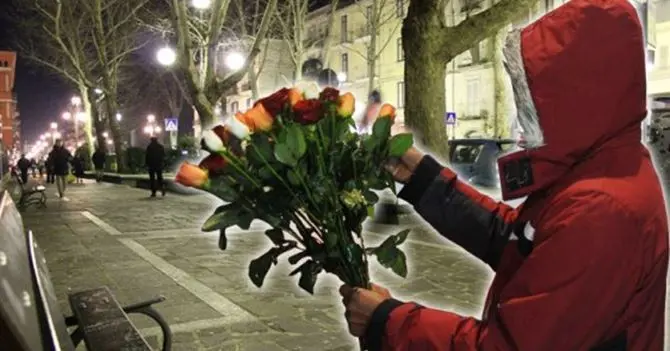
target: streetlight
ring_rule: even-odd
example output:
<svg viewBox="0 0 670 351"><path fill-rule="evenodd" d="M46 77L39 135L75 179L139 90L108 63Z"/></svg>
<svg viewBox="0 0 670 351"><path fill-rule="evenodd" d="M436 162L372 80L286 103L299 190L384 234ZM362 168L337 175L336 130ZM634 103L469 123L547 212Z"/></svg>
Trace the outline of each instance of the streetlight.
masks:
<svg viewBox="0 0 670 351"><path fill-rule="evenodd" d="M237 52L232 52L225 56L224 64L231 70L235 71L239 70L244 67L245 61L245 57L241 54Z"/></svg>
<svg viewBox="0 0 670 351"><path fill-rule="evenodd" d="M341 83L346 82L347 78L347 74L345 72L341 72L337 74L337 80Z"/></svg>
<svg viewBox="0 0 670 351"><path fill-rule="evenodd" d="M97 95L101 95L103 94L103 90L99 88L95 88L94 91Z"/></svg>
<svg viewBox="0 0 670 351"><path fill-rule="evenodd" d="M121 122L120 121L122 120L122 114L120 113L116 113L115 117L117 121Z"/></svg>
<svg viewBox="0 0 670 351"><path fill-rule="evenodd" d="M81 105L81 98L78 96L74 96L71 98L71 102L73 106L77 106Z"/></svg>
<svg viewBox="0 0 670 351"><path fill-rule="evenodd" d="M109 138L109 133L107 132L103 132L102 134L104 138Z"/></svg>
<svg viewBox="0 0 670 351"><path fill-rule="evenodd" d="M56 129L58 128L58 124L56 122L52 122L50 125L51 130L52 129Z"/></svg>
<svg viewBox="0 0 670 351"><path fill-rule="evenodd" d="M73 115L69 112L65 112L62 114L62 118L65 120L70 120L72 116Z"/></svg>
<svg viewBox="0 0 670 351"><path fill-rule="evenodd" d="M175 50L167 46L160 49L156 52L156 58L159 63L160 64L164 66L169 66L173 65L176 61L177 57Z"/></svg>
<svg viewBox="0 0 670 351"><path fill-rule="evenodd" d="M211 0L192 0L192 2L191 3L194 8L201 10L205 10L210 8L211 4Z"/></svg>
<svg viewBox="0 0 670 351"><path fill-rule="evenodd" d="M150 113L147 117L147 121L150 123L154 123L156 118L155 115L151 114Z"/></svg>

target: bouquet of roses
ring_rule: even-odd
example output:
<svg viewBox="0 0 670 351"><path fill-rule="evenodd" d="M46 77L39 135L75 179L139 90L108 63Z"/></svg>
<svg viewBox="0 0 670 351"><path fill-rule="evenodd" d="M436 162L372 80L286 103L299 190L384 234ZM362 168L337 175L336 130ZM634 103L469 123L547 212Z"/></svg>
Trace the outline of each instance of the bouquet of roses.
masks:
<svg viewBox="0 0 670 351"><path fill-rule="evenodd" d="M197 165L184 162L176 177L177 183L211 192L225 202L204 224L203 231L220 231L220 249L226 249L225 229L235 225L247 230L255 218L272 226L265 233L274 246L249 264L249 277L256 286L261 287L268 272L280 256L286 254L290 264L298 266L290 275L300 274L299 286L312 294L318 274L324 271L336 275L347 285L369 288L368 262L366 255L374 255L382 265L404 277L407 272L405 255L396 247L406 239L408 231L403 231L386 239L380 246L366 249L362 237L362 225L378 198L372 190L394 189L394 180L381 166L390 158L402 156L412 145L412 134L389 135L395 116L395 108L384 104L369 136L354 133L354 97L351 93L342 94L334 88L326 88L315 98L308 98L299 90L285 88L256 102L253 108L228 119L226 123L203 133L202 147L210 154Z"/></svg>

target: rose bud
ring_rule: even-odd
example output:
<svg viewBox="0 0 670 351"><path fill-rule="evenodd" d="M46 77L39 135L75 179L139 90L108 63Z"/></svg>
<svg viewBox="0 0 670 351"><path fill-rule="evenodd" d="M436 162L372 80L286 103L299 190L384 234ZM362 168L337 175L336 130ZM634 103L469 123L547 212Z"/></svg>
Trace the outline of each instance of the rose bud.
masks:
<svg viewBox="0 0 670 351"><path fill-rule="evenodd" d="M208 188L209 180L207 171L195 165L191 164L185 161L181 166L176 176L175 181L185 186L199 188Z"/></svg>
<svg viewBox="0 0 670 351"><path fill-rule="evenodd" d="M336 89L331 87L327 87L319 94L319 99L323 101L329 101L334 102L338 101L340 95L339 94L339 90Z"/></svg>
<svg viewBox="0 0 670 351"><path fill-rule="evenodd" d="M291 106L295 106L296 103L302 100L303 100L303 95L301 91L297 88L293 88L289 90L288 96L289 102Z"/></svg>
<svg viewBox="0 0 670 351"><path fill-rule="evenodd" d="M226 122L226 126L230 131L233 135L239 139L244 139L248 137L251 133L251 129L247 124L246 117L238 112L234 116L229 118Z"/></svg>
<svg viewBox="0 0 670 351"><path fill-rule="evenodd" d="M202 140L201 145L203 149L209 152L218 152L224 150L225 148L224 142L221 139L214 131L209 130L202 133Z"/></svg>
<svg viewBox="0 0 670 351"><path fill-rule="evenodd" d="M340 116L345 117L349 117L353 114L355 107L355 99L352 93L346 93L339 97L338 102L337 112Z"/></svg>
<svg viewBox="0 0 670 351"><path fill-rule="evenodd" d="M283 88L272 94L259 100L254 104L254 108L258 105L263 105L265 109L271 116L275 116L283 111L286 105L289 101L289 89Z"/></svg>
<svg viewBox="0 0 670 351"><path fill-rule="evenodd" d="M227 165L225 158L218 154L210 154L200 162L199 167L208 171L208 173L213 175L222 173L225 169Z"/></svg>
<svg viewBox="0 0 670 351"><path fill-rule="evenodd" d="M271 129L274 123L274 119L261 103L249 110L244 113L245 119L248 124L246 125L253 131L267 131Z"/></svg>
<svg viewBox="0 0 670 351"><path fill-rule="evenodd" d="M389 118L392 120L390 121L395 121L396 114L396 110L392 105L388 104L383 104L380 109L379 112L379 118Z"/></svg>
<svg viewBox="0 0 670 351"><path fill-rule="evenodd" d="M295 121L301 124L311 124L319 121L323 117L322 110L322 102L317 99L309 99L300 101L293 107L295 117Z"/></svg>

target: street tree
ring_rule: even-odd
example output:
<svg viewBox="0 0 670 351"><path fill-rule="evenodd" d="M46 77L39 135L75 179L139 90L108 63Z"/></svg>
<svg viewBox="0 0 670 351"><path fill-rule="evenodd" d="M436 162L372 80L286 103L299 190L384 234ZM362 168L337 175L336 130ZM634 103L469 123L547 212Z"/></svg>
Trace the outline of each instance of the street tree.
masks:
<svg viewBox="0 0 670 351"><path fill-rule="evenodd" d="M445 80L447 63L460 54L470 49L483 40L494 36L504 27L527 12L538 0L500 0L488 8L471 15L456 25L449 26L445 16L448 0L410 0L408 11L402 25L402 44L405 55L404 81L405 85L405 123L414 131L417 141L438 155L446 155L448 151L446 129L444 125L444 116L446 112L446 91Z"/></svg>
<svg viewBox="0 0 670 351"><path fill-rule="evenodd" d="M253 40L246 52L246 56L242 65L228 71L222 70L220 57L224 56L221 45L226 26L226 20L230 17L229 8L232 0L213 0L207 9L189 8L187 2L182 0L171 0L169 4L171 13L172 27L177 44L176 49L178 57L176 66L183 73L189 95L203 126L207 127L214 122L214 109L226 92L236 87L237 83L246 75L251 65L259 53L270 26L271 20L276 8L277 0L268 0L263 12L257 32L253 34Z"/></svg>
<svg viewBox="0 0 670 351"><path fill-rule="evenodd" d="M27 5L19 0L13 0L4 17L13 23L14 30L12 34L17 48L23 56L33 63L44 68L70 83L81 97L84 110L86 111L83 127L86 143L93 146L93 127L95 127L98 144L104 145L104 122L99 118L92 118L99 115L96 109L97 105L91 103L89 96L89 89L93 84L93 72L99 67L98 62L88 59L85 49L89 44L85 37L78 35L80 31L89 28L87 20L81 16L76 15L76 9L69 7L64 8L60 2L37 1Z"/></svg>
<svg viewBox="0 0 670 351"><path fill-rule="evenodd" d="M270 0L255 0L251 1L241 0L232 0L233 2L235 16L231 16L230 23L230 30L231 38L235 38L246 47L253 44L255 37L260 31L265 9L268 5ZM277 27L276 23L271 22L267 37L261 46L260 52L248 66L246 78L249 84L253 100L257 100L259 96L258 78L265 67L266 60L270 51L270 45L271 41L266 39L272 37Z"/></svg>
<svg viewBox="0 0 670 351"><path fill-rule="evenodd" d="M365 20L365 26L356 30L352 34L353 37L365 37L370 38L363 41L364 50L358 50L355 43L351 43L347 45L348 49L360 55L365 61L368 80L368 94L376 89L377 68L380 56L392 40L395 39L402 22L398 19L397 4L397 0L358 0L356 5L364 16ZM347 38L350 39L358 39L356 38Z"/></svg>

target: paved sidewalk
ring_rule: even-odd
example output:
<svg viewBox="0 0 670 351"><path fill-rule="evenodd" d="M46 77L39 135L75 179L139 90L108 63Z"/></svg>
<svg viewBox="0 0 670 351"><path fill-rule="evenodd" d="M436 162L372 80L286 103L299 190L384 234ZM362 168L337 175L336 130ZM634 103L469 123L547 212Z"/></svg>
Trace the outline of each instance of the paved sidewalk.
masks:
<svg viewBox="0 0 670 351"><path fill-rule="evenodd" d="M216 205L216 200L204 195L190 196L168 194L165 198L149 198L146 191L119 185L88 183L84 185L71 185L67 190L65 199L58 199L50 185L47 209L29 209L23 214L26 227L34 232L45 254L63 310L68 312L67 292L107 285L114 291L121 303L132 303L158 295L165 295L168 300L156 306L171 325L175 335L174 350L315 350L356 350L355 343L348 334L342 318L343 310L337 291L339 284L333 277L324 276L320 279L314 297L299 291L294 277L288 277L289 267L285 263L273 268L262 289L258 289L250 283L246 275L248 262L267 247L268 242L259 226L250 232L239 232L229 236L229 250L218 250L216 235L201 233L198 227ZM432 237L429 243L421 243L433 234L423 232L414 236L405 246L409 259L409 276L405 281L373 263L373 280L390 288L401 299L414 299L435 307L454 308L466 314L479 315L484 292L492 275L490 269L466 256L464 252ZM159 329L142 316L132 318L155 345ZM381 234L369 233L368 240L371 244L384 238Z"/></svg>

